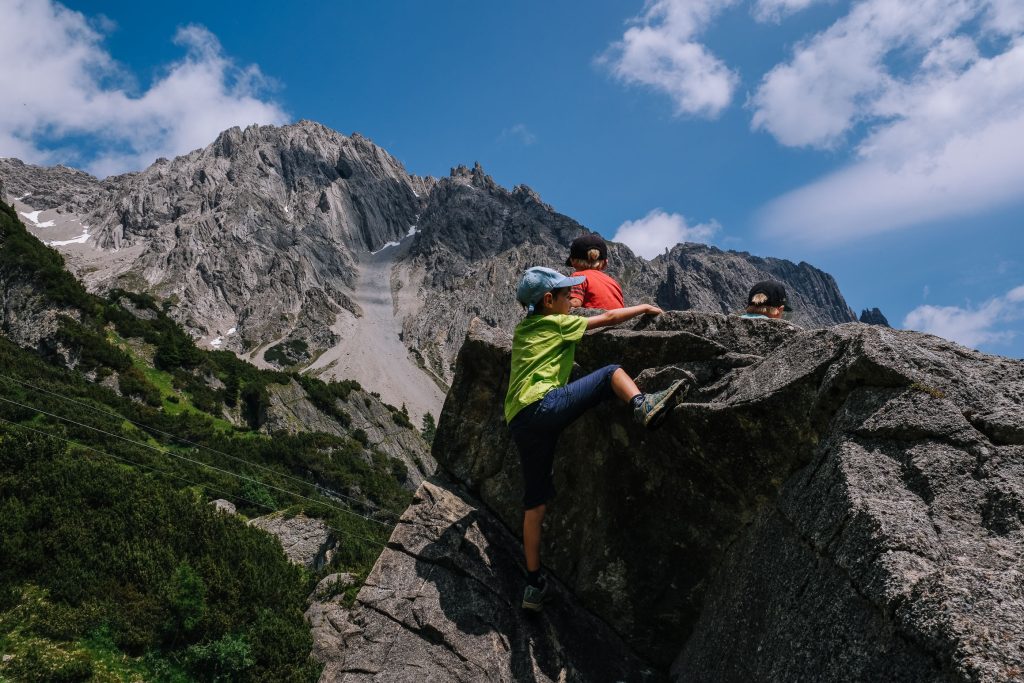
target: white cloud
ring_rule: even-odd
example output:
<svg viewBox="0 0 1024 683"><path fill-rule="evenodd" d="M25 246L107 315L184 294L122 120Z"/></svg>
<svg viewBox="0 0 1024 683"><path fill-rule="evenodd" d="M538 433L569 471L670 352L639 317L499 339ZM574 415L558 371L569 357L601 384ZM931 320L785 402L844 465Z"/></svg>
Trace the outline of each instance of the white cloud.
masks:
<svg viewBox="0 0 1024 683"><path fill-rule="evenodd" d="M498 139L513 139L518 141L522 144L528 146L533 145L537 140L537 136L529 130L525 124L521 123L517 123L510 127L503 129Z"/></svg>
<svg viewBox="0 0 1024 683"><path fill-rule="evenodd" d="M677 115L688 114L714 118L729 104L739 81L739 76L695 39L721 10L733 4L736 0L649 0L643 15L634 19L635 25L627 29L621 40L611 45L600 61L609 65L613 74L625 83L645 85L668 94L674 101Z"/></svg>
<svg viewBox="0 0 1024 683"><path fill-rule="evenodd" d="M967 216L1024 199L1024 36L992 43L992 33L967 34L974 24L995 12L994 5L977 0L910 0L898 4L881 0L863 0L838 22L795 49L794 59L769 71L753 99L753 128L767 130L785 145L836 148L858 131L863 131L850 165L772 201L761 213L761 222L769 234L829 244L942 219ZM888 65L892 60L912 65L896 73ZM990 55L983 55L977 46L988 39Z"/></svg>
<svg viewBox="0 0 1024 683"><path fill-rule="evenodd" d="M204 27L192 25L181 28L173 40L185 49L185 57L166 66L161 76L141 92L102 45L103 35L81 14L52 1L22 2L0 1L0 92L4 93L5 106L0 109L0 155L15 156L36 163L64 162L84 166L98 175L141 168L160 156L173 156L209 144L223 128L254 123L284 123L288 117L278 105L260 97L268 84L257 66L240 67L224 55L218 39ZM75 138L76 147L94 150L86 156L63 147L69 138ZM109 31L110 21L100 18L95 23Z"/></svg>
<svg viewBox="0 0 1024 683"><path fill-rule="evenodd" d="M778 21L785 16L802 10L817 2L821 2L823 0L757 0L753 11L755 18L759 21Z"/></svg>
<svg viewBox="0 0 1024 683"><path fill-rule="evenodd" d="M652 259L677 244L683 242L708 242L720 229L720 224L713 220L708 223L689 225L684 216L674 213L667 213L659 209L654 209L644 217L635 221L627 221L621 224L612 239L625 244L635 253L647 259Z"/></svg>
<svg viewBox="0 0 1024 683"><path fill-rule="evenodd" d="M988 11L985 18L985 24L987 29L997 34L1012 36L1024 32L1024 4L1017 0L988 0Z"/></svg>
<svg viewBox="0 0 1024 683"><path fill-rule="evenodd" d="M790 63L777 65L765 75L752 100L755 111L752 122L754 129L765 129L785 145L831 147L843 141L842 137L857 121L888 114L880 103L901 85L889 71L884 58L899 50L914 50L924 53L950 36L966 21L977 15L979 9L969 0L864 0L854 5L848 14L805 43L799 45Z"/></svg>
<svg viewBox="0 0 1024 683"><path fill-rule="evenodd" d="M937 335L973 348L986 344L996 344L1008 342L1018 334L1018 330L1005 329L1007 325L1023 319L1024 289L1024 284L1011 290L1005 295L994 298L977 307L967 307L923 305L909 312L903 322L903 327Z"/></svg>

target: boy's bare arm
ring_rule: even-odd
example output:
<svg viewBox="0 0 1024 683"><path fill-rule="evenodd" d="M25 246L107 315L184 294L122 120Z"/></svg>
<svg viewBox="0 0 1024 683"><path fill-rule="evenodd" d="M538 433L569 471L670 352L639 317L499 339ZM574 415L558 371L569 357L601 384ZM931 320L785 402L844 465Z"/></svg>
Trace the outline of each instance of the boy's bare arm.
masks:
<svg viewBox="0 0 1024 683"><path fill-rule="evenodd" d="M646 304L608 311L599 315L587 318L587 329L594 329L614 325L631 319L640 315L650 314L651 315L658 315L663 312L660 308Z"/></svg>

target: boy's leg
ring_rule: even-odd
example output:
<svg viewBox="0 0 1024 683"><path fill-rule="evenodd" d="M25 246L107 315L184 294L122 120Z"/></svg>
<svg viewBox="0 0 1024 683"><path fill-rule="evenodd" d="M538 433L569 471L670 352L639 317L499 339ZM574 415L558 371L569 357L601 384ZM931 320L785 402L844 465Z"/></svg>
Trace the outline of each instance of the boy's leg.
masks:
<svg viewBox="0 0 1024 683"><path fill-rule="evenodd" d="M523 479L523 505L524 509L523 528L524 552L528 572L537 572L540 568L540 551L541 525L546 509L546 503L554 494L552 473L554 452L557 440L557 433L551 433L538 423L536 415L540 406L524 409L524 414L515 418L510 425L513 438L520 455Z"/></svg>
<svg viewBox="0 0 1024 683"><path fill-rule="evenodd" d="M624 402L629 403L641 392L631 377L620 367L612 374L611 381L612 389L616 396Z"/></svg>
<svg viewBox="0 0 1024 683"><path fill-rule="evenodd" d="M545 428L559 432L577 419L584 413L617 393L613 383L613 377L621 374L632 384L625 372L617 365L609 365L564 386L550 391L543 399L535 417Z"/></svg>
<svg viewBox="0 0 1024 683"><path fill-rule="evenodd" d="M522 603L524 609L537 611L541 609L547 595L547 584L542 580L540 555L542 526L547 501L555 494L552 476L553 458L558 432L550 432L537 423L536 414L540 410L538 405L528 407L521 416L514 418L510 426L521 459L524 487L523 545L528 577Z"/></svg>
<svg viewBox="0 0 1024 683"><path fill-rule="evenodd" d="M524 551L527 570L532 573L541 569L540 552L542 522L546 511L546 505L542 504L524 511L523 530Z"/></svg>

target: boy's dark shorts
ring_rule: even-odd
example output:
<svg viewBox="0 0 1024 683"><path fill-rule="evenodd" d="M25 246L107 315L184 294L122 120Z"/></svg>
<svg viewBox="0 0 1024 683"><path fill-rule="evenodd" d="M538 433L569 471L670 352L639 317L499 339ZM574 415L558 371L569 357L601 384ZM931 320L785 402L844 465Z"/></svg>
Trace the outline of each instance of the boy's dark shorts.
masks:
<svg viewBox="0 0 1024 683"><path fill-rule="evenodd" d="M522 409L508 424L520 455L523 470L524 492L523 505L526 510L546 503L555 493L552 473L554 453L559 435L570 424L588 410L614 395L611 384L611 376L621 366L609 365L564 386L550 391L540 400Z"/></svg>

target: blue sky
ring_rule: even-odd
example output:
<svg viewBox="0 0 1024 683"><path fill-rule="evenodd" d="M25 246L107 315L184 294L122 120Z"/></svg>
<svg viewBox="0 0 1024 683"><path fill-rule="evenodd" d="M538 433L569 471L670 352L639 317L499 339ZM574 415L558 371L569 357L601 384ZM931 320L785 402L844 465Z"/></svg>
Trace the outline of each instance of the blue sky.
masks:
<svg viewBox="0 0 1024 683"><path fill-rule="evenodd" d="M648 256L683 238L813 264L833 274L853 308L879 306L894 325L925 329L993 353L1024 357L1024 72L1024 4L1016 0L659 0L651 2L250 3L241 11L226 3L53 2L0 0L6 26L0 31L0 88L15 104L0 110L0 155L79 166L100 174L130 169L206 144L227 125L314 119L347 134L357 130L386 148L416 174L446 175L452 165L477 161L503 185L528 184L558 210Z"/></svg>

